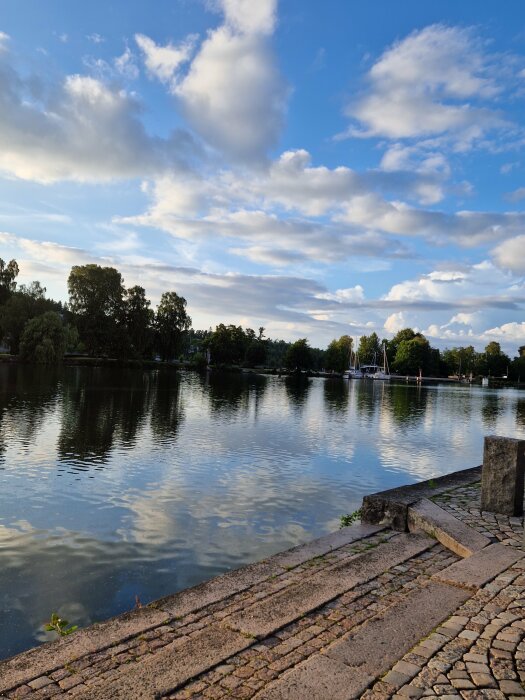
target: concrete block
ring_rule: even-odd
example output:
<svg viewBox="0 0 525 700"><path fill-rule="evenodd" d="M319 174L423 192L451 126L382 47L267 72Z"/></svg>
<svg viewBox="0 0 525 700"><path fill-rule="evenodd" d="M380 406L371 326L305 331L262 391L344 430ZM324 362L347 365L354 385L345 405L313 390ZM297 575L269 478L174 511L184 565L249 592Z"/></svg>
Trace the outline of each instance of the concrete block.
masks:
<svg viewBox="0 0 525 700"><path fill-rule="evenodd" d="M523 512L524 482L525 474L525 440L494 436L486 436L484 444L484 455L482 473L481 504L481 510L513 516L521 516Z"/></svg>
<svg viewBox="0 0 525 700"><path fill-rule="evenodd" d="M492 544L469 557L453 564L432 577L433 579L471 590L477 590L524 557L524 553L512 547L499 544Z"/></svg>
<svg viewBox="0 0 525 700"><path fill-rule="evenodd" d="M423 499L408 509L408 524L410 532L421 530L434 537L446 547L461 557L467 557L491 544L491 540L468 526L428 499Z"/></svg>

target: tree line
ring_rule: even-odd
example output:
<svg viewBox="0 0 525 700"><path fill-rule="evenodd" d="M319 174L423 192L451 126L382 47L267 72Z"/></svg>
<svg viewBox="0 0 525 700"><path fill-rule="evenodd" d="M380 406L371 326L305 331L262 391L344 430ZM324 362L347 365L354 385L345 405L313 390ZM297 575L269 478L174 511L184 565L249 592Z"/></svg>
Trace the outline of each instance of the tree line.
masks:
<svg viewBox="0 0 525 700"><path fill-rule="evenodd" d="M191 325L191 320L186 311L186 300L173 291L163 293L156 311L152 309L143 287L136 286L126 289L121 274L114 268L90 264L72 267L68 279L69 300L66 305L46 297L46 289L38 282L18 286L16 280L20 270L15 260L6 263L0 259L0 340L11 352L26 360L47 363L59 361L66 351L81 353L94 357L109 357L121 359L149 359L158 355L162 360L172 359L182 349L185 336Z"/></svg>
<svg viewBox="0 0 525 700"><path fill-rule="evenodd" d="M449 376L507 376L512 379L525 378L525 346L521 346L513 360L502 351L499 342L490 342L481 353L472 346L456 347L442 351L432 347L424 335L409 328L401 330L391 339L380 340L376 332L361 336L357 348L349 334L332 340L326 350L311 347L306 337L292 342L267 338L262 327L256 330L219 323L214 330L196 330L192 328L186 300L174 291L164 292L156 309L152 308L144 288L137 285L127 288L118 269L92 264L73 266L68 277L68 302L64 304L46 297L46 289L37 280L25 286L16 284L20 269L15 259L7 263L0 259L0 341L14 354L26 360L47 363L58 362L67 351L91 356L141 360L157 358L166 361L185 358L197 366L211 364L337 372L347 370L356 351L361 364L381 363L384 344L391 371L400 375Z"/></svg>

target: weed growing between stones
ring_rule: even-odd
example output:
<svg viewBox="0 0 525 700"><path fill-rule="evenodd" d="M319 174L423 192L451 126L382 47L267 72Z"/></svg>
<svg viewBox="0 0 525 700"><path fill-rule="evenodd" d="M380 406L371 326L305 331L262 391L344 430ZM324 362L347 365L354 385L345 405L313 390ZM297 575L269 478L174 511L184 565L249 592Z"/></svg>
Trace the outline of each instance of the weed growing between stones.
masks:
<svg viewBox="0 0 525 700"><path fill-rule="evenodd" d="M46 631L52 631L56 633L61 637L67 636L74 632L78 629L78 625L69 625L69 621L65 619L59 617L58 613L52 613L50 621L43 626Z"/></svg>
<svg viewBox="0 0 525 700"><path fill-rule="evenodd" d="M340 516L340 528L346 527L351 525L358 520L360 520L362 512L361 508L356 510L349 514L343 515Z"/></svg>

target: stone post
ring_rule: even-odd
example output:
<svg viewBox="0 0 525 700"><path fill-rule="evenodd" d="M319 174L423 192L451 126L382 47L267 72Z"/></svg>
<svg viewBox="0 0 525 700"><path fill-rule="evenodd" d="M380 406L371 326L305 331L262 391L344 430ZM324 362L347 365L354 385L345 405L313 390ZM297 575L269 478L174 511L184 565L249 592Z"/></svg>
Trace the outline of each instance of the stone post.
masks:
<svg viewBox="0 0 525 700"><path fill-rule="evenodd" d="M523 512L525 461L525 440L494 436L486 436L484 443L484 452L482 472L481 497L481 510L512 516L521 516Z"/></svg>

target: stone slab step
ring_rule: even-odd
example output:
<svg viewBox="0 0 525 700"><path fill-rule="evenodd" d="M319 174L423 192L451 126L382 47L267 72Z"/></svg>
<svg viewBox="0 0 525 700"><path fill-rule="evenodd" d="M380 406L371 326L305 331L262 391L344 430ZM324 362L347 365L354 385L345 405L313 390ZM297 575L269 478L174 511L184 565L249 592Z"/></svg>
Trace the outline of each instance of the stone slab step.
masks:
<svg viewBox="0 0 525 700"><path fill-rule="evenodd" d="M497 543L489 546L479 551L467 558L455 563L432 577L434 580L475 591L493 579L523 557L525 553L512 547Z"/></svg>
<svg viewBox="0 0 525 700"><path fill-rule="evenodd" d="M410 595L393 605L382 615L370 620L357 631L346 636L326 648L323 653L310 658L279 678L257 694L253 700L338 700L346 700L359 697L375 679L388 670L407 652L433 629L452 614L470 595L467 591L443 584L431 582L427 586L414 590Z"/></svg>
<svg viewBox="0 0 525 700"><path fill-rule="evenodd" d="M218 601L245 590L275 575L282 573L285 568L299 566L312 558L325 555L336 549L373 535L386 528L382 525L355 524L307 543L277 554L265 560L239 568L191 588L157 601L155 606L171 616L179 617L189 614Z"/></svg>
<svg viewBox="0 0 525 700"><path fill-rule="evenodd" d="M306 580L283 590L270 597L245 608L225 619L228 626L241 632L257 637L265 637L354 587L372 579L385 571L434 546L434 541L425 535L417 534L407 535L401 534L387 542L344 562L340 562L310 577Z"/></svg>
<svg viewBox="0 0 525 700"><path fill-rule="evenodd" d="M416 531L421 530L434 537L450 550L462 557L468 557L491 544L491 540L467 525L428 499L424 498L408 508L408 526L410 531Z"/></svg>
<svg viewBox="0 0 525 700"><path fill-rule="evenodd" d="M171 617L181 617L247 589L283 571L287 567L300 565L314 557L324 555L336 549L380 532L385 527L373 525L354 524L305 544L277 554L264 560L224 574L194 587L156 601L153 608L148 606L93 625L61 640L45 644L6 660L0 663L0 694L94 652L105 649L162 624Z"/></svg>
<svg viewBox="0 0 525 700"><path fill-rule="evenodd" d="M82 692L80 697L84 700L152 700L170 693L173 689L218 664L227 658L251 646L252 640L217 623L188 639L175 641L150 657L143 658L135 664L124 666L114 678L103 680L101 684Z"/></svg>

